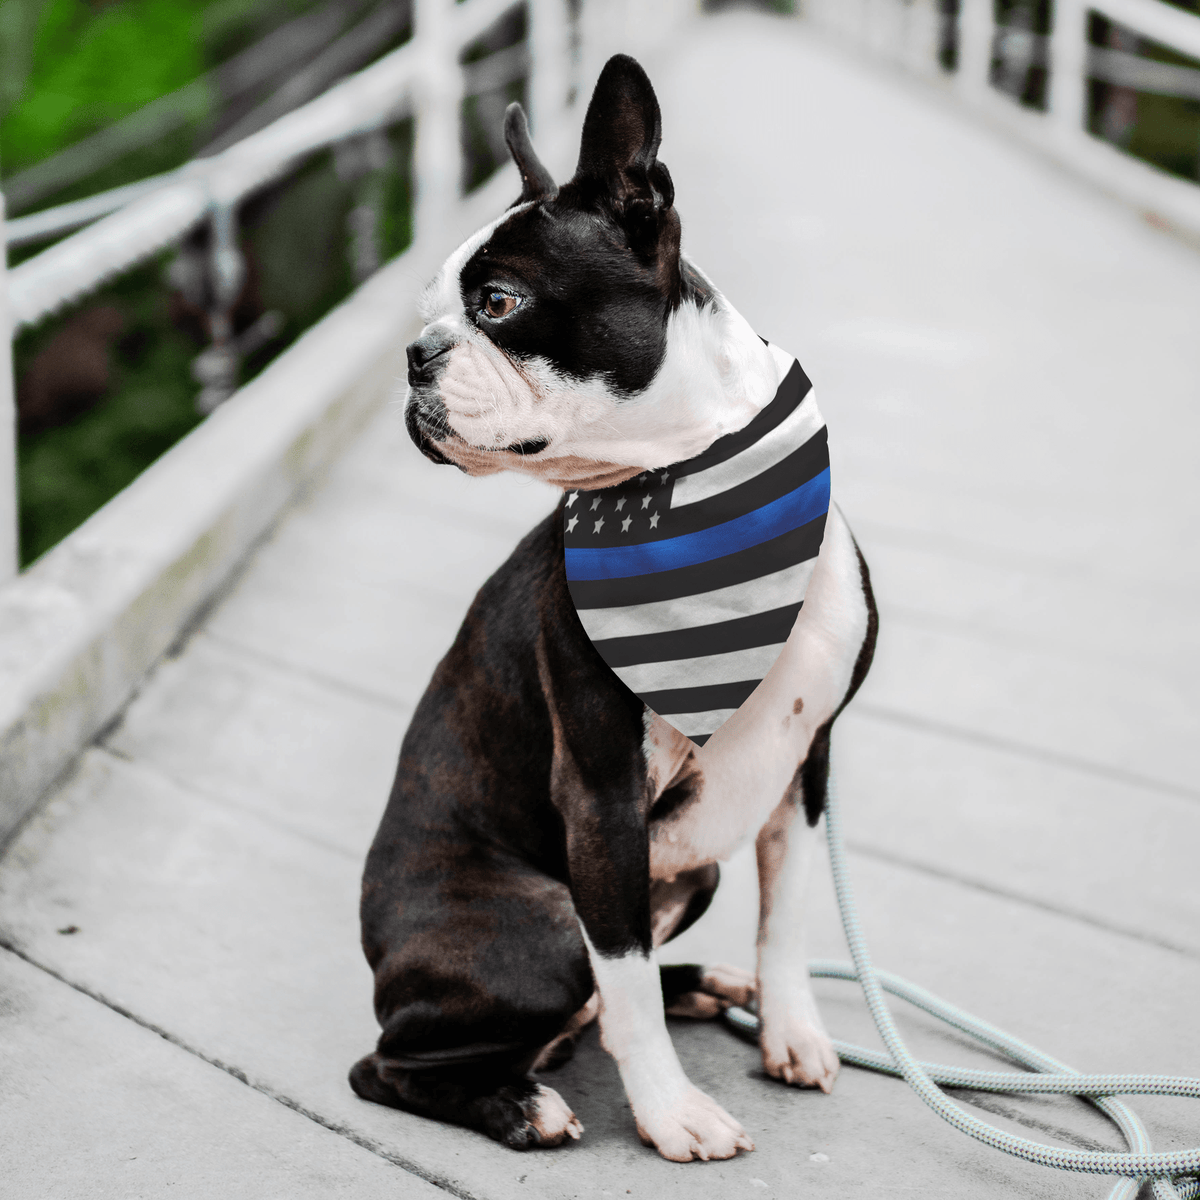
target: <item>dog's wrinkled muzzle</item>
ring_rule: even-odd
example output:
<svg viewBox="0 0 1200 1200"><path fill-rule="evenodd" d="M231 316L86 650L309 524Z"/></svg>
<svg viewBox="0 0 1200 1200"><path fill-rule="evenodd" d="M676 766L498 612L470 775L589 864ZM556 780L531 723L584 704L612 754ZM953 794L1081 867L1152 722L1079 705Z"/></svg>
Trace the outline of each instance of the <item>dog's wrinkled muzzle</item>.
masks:
<svg viewBox="0 0 1200 1200"><path fill-rule="evenodd" d="M437 392L437 381L445 367L455 340L441 330L431 330L409 344L406 349L409 391L405 412L406 428L411 439L424 456L440 465L452 465L450 460L437 448L436 443L446 440L451 434L446 409Z"/></svg>

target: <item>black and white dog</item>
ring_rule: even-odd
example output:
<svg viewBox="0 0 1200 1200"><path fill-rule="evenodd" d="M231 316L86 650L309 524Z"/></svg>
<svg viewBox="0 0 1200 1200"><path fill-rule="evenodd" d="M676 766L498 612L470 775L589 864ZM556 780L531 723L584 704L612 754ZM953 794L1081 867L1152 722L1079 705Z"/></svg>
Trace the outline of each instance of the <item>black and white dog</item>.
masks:
<svg viewBox="0 0 1200 1200"><path fill-rule="evenodd" d="M827 778L830 725L866 675L877 625L867 569L842 515L831 507L801 610L767 676L702 746L649 709L603 662L580 623L564 570L564 513L561 505L484 585L416 710L404 744L390 801L367 861L362 894L363 946L375 976L379 1047L353 1067L350 1082L360 1097L484 1131L512 1147L552 1146L583 1131L567 1103L532 1074L567 1057L580 1030L598 1015L603 1043L616 1059L641 1138L670 1160L727 1158L754 1146L738 1122L688 1081L673 1050L663 1011L705 1017L756 998L765 1071L785 1083L831 1090L839 1066L810 989L801 916ZM697 456L719 438L746 427L772 399L793 362L762 340L682 254L670 175L657 158L661 114L648 78L634 60L620 55L605 65L586 115L576 175L559 188L537 159L519 106L509 109L505 135L524 182L520 201L454 252L423 296L424 331L409 347L408 430L425 455L476 476L512 468L575 491L607 488ZM695 922L712 900L721 859L756 837L761 899L757 976L727 967L657 967L654 949Z"/></svg>

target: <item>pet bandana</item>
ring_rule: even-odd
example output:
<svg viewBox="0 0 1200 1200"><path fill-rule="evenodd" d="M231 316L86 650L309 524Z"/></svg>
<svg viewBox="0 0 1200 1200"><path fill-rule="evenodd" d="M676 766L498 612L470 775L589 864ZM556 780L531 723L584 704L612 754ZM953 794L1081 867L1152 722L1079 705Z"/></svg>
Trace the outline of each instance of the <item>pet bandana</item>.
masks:
<svg viewBox="0 0 1200 1200"><path fill-rule="evenodd" d="M777 659L801 607L823 538L830 497L827 431L804 372L795 360L772 401L744 428L719 439L698 456L602 490L568 492L564 512L565 569L571 596L587 636L614 673L650 708L700 746L749 697Z"/></svg>

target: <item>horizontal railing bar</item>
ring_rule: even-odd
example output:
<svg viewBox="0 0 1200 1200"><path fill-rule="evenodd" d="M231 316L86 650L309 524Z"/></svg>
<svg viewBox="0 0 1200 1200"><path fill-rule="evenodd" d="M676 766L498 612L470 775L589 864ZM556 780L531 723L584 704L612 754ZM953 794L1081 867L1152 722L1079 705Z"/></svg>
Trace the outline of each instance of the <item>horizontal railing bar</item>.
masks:
<svg viewBox="0 0 1200 1200"><path fill-rule="evenodd" d="M198 152L197 157L211 157L267 125L279 116L298 107L317 96L339 78L367 63L380 47L393 38L408 24L409 12L395 2L382 5L327 46L308 64L290 77L270 96L254 108L212 142Z"/></svg>
<svg viewBox="0 0 1200 1200"><path fill-rule="evenodd" d="M271 180L296 159L342 139L377 127L401 110L422 67L421 46L410 42L357 74L339 82L309 104L292 111L210 159L196 161L195 167L211 180L221 201L234 201L247 192Z"/></svg>
<svg viewBox="0 0 1200 1200"><path fill-rule="evenodd" d="M1088 49L1087 68L1088 76L1102 82L1148 93L1200 100L1200 69L1148 59L1128 52L1095 46Z"/></svg>
<svg viewBox="0 0 1200 1200"><path fill-rule="evenodd" d="M9 305L12 334L88 291L110 277L138 263L186 232L203 218L211 206L211 197L202 179L182 181L163 187L101 220L80 233L67 238L9 271Z"/></svg>
<svg viewBox="0 0 1200 1200"><path fill-rule="evenodd" d="M1088 79L1154 94L1200 100L1200 68L1162 62L1129 51L1090 44L1086 51L1085 68ZM1020 31L1018 36L998 30L997 49L1004 62L1026 65L1050 65L1052 38Z"/></svg>
<svg viewBox="0 0 1200 1200"><path fill-rule="evenodd" d="M151 101L135 112L0 183L10 206L20 208L92 174L108 163L163 137L190 121L197 120L207 114L211 92L208 77L202 77L180 89Z"/></svg>
<svg viewBox="0 0 1200 1200"><path fill-rule="evenodd" d="M5 224L5 241L10 246L26 244L47 239L98 219L149 193L177 180L180 175L180 170L173 170L70 202L10 220Z"/></svg>
<svg viewBox="0 0 1200 1200"><path fill-rule="evenodd" d="M193 161L179 171L180 177L10 270L10 306L14 330L32 323L116 273L139 262L182 235L202 218L214 201L232 203L283 172L298 158L379 124L403 109L420 64L411 42L352 77L343 80L301 109L296 109L212 158Z"/></svg>
<svg viewBox="0 0 1200 1200"><path fill-rule="evenodd" d="M1129 28L1134 32L1178 52L1200 59L1200 17L1157 0L1089 0L1088 8Z"/></svg>

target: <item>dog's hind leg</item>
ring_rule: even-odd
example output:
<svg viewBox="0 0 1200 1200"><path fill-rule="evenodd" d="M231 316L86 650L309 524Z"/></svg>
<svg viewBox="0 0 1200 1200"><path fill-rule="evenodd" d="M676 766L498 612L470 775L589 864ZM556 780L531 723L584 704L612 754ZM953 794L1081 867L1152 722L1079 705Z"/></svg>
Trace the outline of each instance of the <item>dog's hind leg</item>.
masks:
<svg viewBox="0 0 1200 1200"><path fill-rule="evenodd" d="M703 1019L714 1018L731 1005L748 1003L755 996L755 977L753 973L722 963L709 965L679 964L660 966L660 973L665 1011L670 1016ZM669 880L656 880L651 883L652 932L654 945L658 946L680 935L698 920L709 907L719 882L720 872L716 862L680 874Z"/></svg>
<svg viewBox="0 0 1200 1200"><path fill-rule="evenodd" d="M513 863L485 863L473 854L435 889L411 887L399 895L374 886L374 867L369 863L363 906L364 946L376 976L376 1011L383 1029L376 1049L350 1070L350 1086L363 1099L475 1129L517 1150L556 1145L583 1132L566 1101L530 1076L542 1050L564 1030L594 990L586 951L565 886Z"/></svg>
<svg viewBox="0 0 1200 1200"><path fill-rule="evenodd" d="M507 1146L520 1150L558 1145L566 1138L578 1139L584 1129L560 1094L528 1077L529 1055L520 1064L505 1056L464 1065L428 1067L406 1066L377 1052L362 1058L350 1071L351 1088L363 1099L479 1130Z"/></svg>

